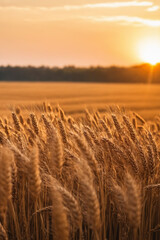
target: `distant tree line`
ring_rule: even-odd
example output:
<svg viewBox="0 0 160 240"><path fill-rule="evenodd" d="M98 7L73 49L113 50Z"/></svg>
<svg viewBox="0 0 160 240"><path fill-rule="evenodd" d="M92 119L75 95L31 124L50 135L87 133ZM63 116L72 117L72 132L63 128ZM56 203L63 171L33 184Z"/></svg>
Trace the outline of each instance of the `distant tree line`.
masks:
<svg viewBox="0 0 160 240"><path fill-rule="evenodd" d="M144 64L136 66L128 67L118 67L114 66L110 67L97 67L83 68L79 68L72 66L61 68L55 67L51 68L42 66L43 67L38 67L28 66L24 67L16 66L0 66L0 81L33 81L31 82L40 81L51 81L80 82L86 82L121 83L147 83L149 80L153 83L160 83L160 63L153 67L148 64Z"/></svg>

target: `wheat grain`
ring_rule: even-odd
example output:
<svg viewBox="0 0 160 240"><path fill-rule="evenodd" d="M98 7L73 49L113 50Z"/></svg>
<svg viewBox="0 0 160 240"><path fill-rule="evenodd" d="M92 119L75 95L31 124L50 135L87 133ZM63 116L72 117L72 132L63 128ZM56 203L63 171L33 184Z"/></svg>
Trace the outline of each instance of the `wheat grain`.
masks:
<svg viewBox="0 0 160 240"><path fill-rule="evenodd" d="M38 150L36 146L32 151L30 158L30 161L28 165L28 174L29 186L31 195L35 198L37 198L41 190L41 181L39 167L39 163Z"/></svg>
<svg viewBox="0 0 160 240"><path fill-rule="evenodd" d="M12 112L12 117L15 127L16 130L19 131L21 130L20 125L19 119L18 118L16 114L17 113Z"/></svg>
<svg viewBox="0 0 160 240"><path fill-rule="evenodd" d="M35 114L31 113L33 114L30 114L31 119L33 128L35 133L38 135L39 134L39 130L37 120Z"/></svg>

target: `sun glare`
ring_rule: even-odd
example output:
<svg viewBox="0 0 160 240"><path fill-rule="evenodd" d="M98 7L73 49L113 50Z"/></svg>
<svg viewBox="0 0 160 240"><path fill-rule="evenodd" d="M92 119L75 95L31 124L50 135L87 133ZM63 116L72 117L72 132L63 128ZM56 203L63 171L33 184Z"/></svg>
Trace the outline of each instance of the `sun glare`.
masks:
<svg viewBox="0 0 160 240"><path fill-rule="evenodd" d="M160 41L153 39L149 39L151 40L146 40L145 42L145 40L139 45L139 49L140 57L142 61L148 63L152 65L155 65L160 62Z"/></svg>

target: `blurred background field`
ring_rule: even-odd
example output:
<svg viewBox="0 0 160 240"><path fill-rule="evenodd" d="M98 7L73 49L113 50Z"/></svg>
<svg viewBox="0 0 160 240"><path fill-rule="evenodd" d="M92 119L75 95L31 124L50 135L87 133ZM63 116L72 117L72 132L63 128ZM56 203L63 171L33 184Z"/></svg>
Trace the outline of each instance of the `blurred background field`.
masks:
<svg viewBox="0 0 160 240"><path fill-rule="evenodd" d="M160 85L152 84L153 85L145 84L113 84L91 83L45 83L25 83L16 82L12 83L2 82L0 84L0 114L2 117L10 114L10 111L14 110L14 107L18 105L23 109L30 110L37 112L42 109L42 104L44 101L49 102L52 106L56 106L58 104L63 108L66 114L70 114L75 116L79 116L83 114L85 108L92 109L96 109L101 112L105 111L106 107L109 105L114 105L116 104L138 113L147 120L153 119L157 115L160 113Z"/></svg>

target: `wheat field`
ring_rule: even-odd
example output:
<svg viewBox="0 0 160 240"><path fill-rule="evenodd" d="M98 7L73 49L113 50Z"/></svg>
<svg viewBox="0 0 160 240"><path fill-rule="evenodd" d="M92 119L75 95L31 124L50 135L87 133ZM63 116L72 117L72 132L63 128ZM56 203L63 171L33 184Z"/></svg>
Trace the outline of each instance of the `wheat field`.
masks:
<svg viewBox="0 0 160 240"><path fill-rule="evenodd" d="M42 83L38 82L30 83L26 82L22 83L18 82L9 82L11 83L4 82L0 82L0 112L2 116L9 116L10 112L14 110L14 106L19 105L23 110L25 109L31 111L37 112L42 110L42 102L45 101L49 102L53 106L58 104L62 107L66 114L77 116L83 115L85 108L91 109L96 109L100 112L105 112L107 105L113 105L117 104L130 110L138 112L146 120L152 120L155 116L159 114L160 108L160 85L156 84L149 85L145 84L115 84L81 83Z"/></svg>
<svg viewBox="0 0 160 240"><path fill-rule="evenodd" d="M86 84L70 86L66 85L66 89L61 88L62 84L53 84L52 88L42 84L39 89L33 84L25 83L15 90L16 84L10 84L10 89L6 89L7 83L2 83L1 93L0 144L0 239L27 240L33 239L38 240L92 240L160 240L160 207L159 203L160 197L160 116L152 117L146 110L149 121L140 115L133 106L134 111L130 111L125 107L114 106L106 102L105 91L117 93L112 98L125 97L136 98L140 105L141 91L141 84L138 88L131 86L122 86L121 95L118 90L120 86L106 90L108 86L91 84L91 92L87 94ZM158 99L158 91L157 86L152 86L152 95L150 89L150 104L157 107L153 108L152 116L155 109L158 109L158 102L152 100ZM78 102L78 90L80 93L79 104L77 103L77 112L70 102L74 105ZM57 104L58 98L61 106L66 107L66 112ZM102 100L100 108L98 104L98 99ZM42 102L46 93L47 95L46 101ZM93 94L95 90L95 100ZM135 106L140 106L135 102Z"/></svg>

